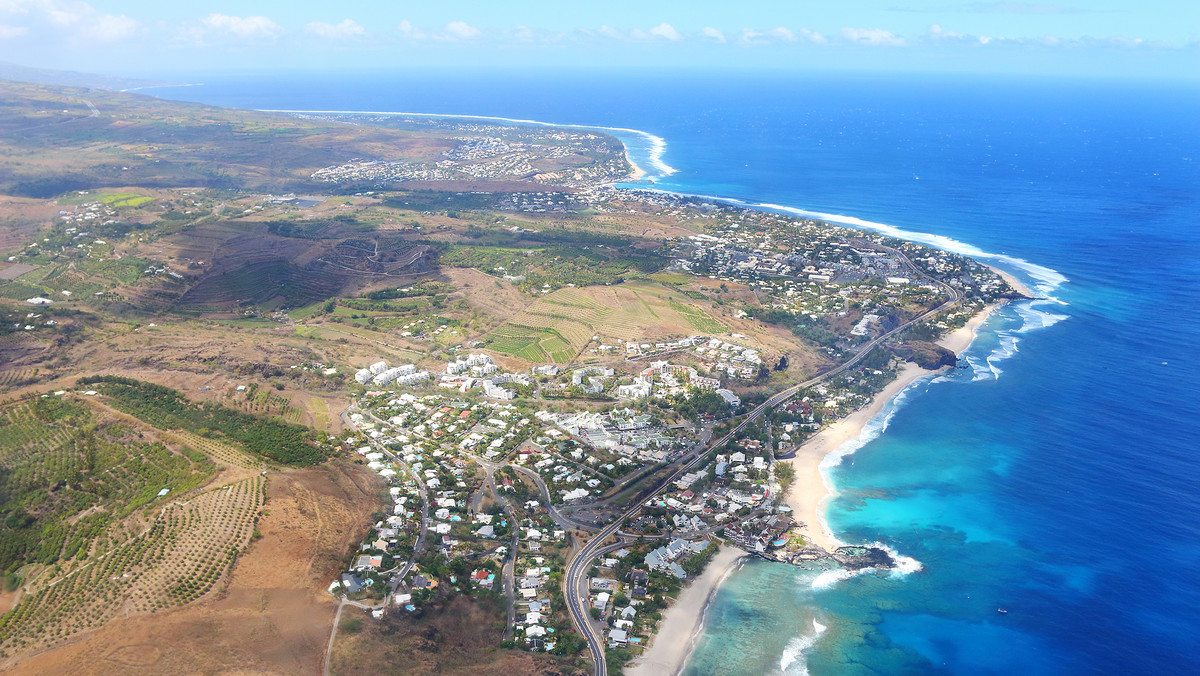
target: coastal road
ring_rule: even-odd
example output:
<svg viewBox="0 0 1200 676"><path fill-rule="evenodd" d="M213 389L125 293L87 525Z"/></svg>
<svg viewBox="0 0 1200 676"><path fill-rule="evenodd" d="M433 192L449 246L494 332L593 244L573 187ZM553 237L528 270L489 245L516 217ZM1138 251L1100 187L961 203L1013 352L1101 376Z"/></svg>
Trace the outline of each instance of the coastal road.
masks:
<svg viewBox="0 0 1200 676"><path fill-rule="evenodd" d="M562 586L573 625L587 641L592 656L595 676L607 676L604 636L590 621L588 589L581 586L592 561L605 549L604 542L616 533L623 522L635 516L648 501L671 486L675 481L706 457L707 452L699 452L689 461L679 467L654 490L600 531L581 548L569 562ZM766 412L786 401L801 391L848 370L858 364L877 346L916 323L931 318L961 303L961 294L953 287L924 275L901 252L896 252L920 274L949 293L949 300L866 343L856 355L839 365L814 377L790 387L774 395L753 409L742 422L721 438L709 444L708 450L718 448L732 439L745 428Z"/></svg>

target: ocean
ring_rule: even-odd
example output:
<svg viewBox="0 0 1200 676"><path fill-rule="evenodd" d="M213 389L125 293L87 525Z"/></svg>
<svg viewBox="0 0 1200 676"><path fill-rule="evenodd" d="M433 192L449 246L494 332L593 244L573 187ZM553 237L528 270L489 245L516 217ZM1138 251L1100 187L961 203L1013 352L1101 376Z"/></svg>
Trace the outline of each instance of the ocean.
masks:
<svg viewBox="0 0 1200 676"><path fill-rule="evenodd" d="M249 108L392 111L484 115L618 128L632 155L662 189L787 208L895 233L983 258L1026 281L1042 299L1009 306L992 315L965 356L969 368L917 382L892 403L826 474L837 493L827 512L828 525L844 542L884 544L915 562L905 571L847 577L752 560L727 579L710 607L685 674L1005 673L1048 674L1200 673L1200 442L1200 309L1200 86L1192 83L916 75L548 71L540 73L257 73L205 76L201 86L152 90L155 95Z"/></svg>

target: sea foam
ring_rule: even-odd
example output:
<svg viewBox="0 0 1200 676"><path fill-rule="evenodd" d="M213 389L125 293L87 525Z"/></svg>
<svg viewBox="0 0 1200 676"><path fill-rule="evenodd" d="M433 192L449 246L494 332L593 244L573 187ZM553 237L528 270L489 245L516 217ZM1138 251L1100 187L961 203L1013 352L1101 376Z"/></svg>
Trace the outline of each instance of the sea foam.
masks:
<svg viewBox="0 0 1200 676"><path fill-rule="evenodd" d="M806 651L812 648L827 628L814 618L812 622L813 632L802 634L792 639L785 648L780 658L780 672L789 676L807 676L808 672L805 657Z"/></svg>

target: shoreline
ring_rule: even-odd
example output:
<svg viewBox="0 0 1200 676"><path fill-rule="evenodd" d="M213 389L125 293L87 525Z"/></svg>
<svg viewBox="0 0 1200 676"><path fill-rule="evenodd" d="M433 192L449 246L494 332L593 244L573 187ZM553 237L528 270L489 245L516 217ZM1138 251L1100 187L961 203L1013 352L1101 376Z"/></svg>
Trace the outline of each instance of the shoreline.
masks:
<svg viewBox="0 0 1200 676"><path fill-rule="evenodd" d="M636 163L632 159L629 154L628 148L623 142L622 144L625 148L625 158L631 169L630 175L624 180L633 181L639 180L643 178L647 175L645 170L644 170Z"/></svg>
<svg viewBox="0 0 1200 676"><path fill-rule="evenodd" d="M929 370L912 363L906 363L895 378L864 407L833 423L802 444L792 459L778 461L791 463L795 471L795 478L784 498L798 524L796 529L807 541L830 553L846 545L835 537L826 523L825 511L836 492L823 471L827 459L841 459L840 448L861 436L867 424L913 382L940 372L945 369ZM678 674L686 665L707 622L707 609L724 581L742 559L751 555L738 548L722 544L720 550L701 575L686 586L675 601L664 611L663 619L642 656L629 663L625 672L631 676L657 676ZM972 344L980 326L1004 301L987 306L970 318L966 324L939 339L937 344L959 355Z"/></svg>
<svg viewBox="0 0 1200 676"><path fill-rule="evenodd" d="M1034 292L1012 274L996 267L985 263L984 265L999 276L1015 290L1024 296L1028 299L1033 299L1037 297Z"/></svg>
<svg viewBox="0 0 1200 676"><path fill-rule="evenodd" d="M705 568L701 575L687 584L674 602L663 612L663 618L650 643L641 656L630 662L624 672L629 676L652 676L675 675L685 666L692 653L695 639L704 628L706 612L716 593L725 579L741 560L749 555L740 549L722 543L718 552Z"/></svg>
<svg viewBox="0 0 1200 676"><path fill-rule="evenodd" d="M792 459L780 461L792 463L796 477L783 498L798 523L797 530L808 543L814 544L829 553L847 544L837 539L828 526L825 515L829 503L837 493L823 471L827 460L841 459L840 449L861 436L867 424L874 418L897 396L915 381L941 371L925 369L907 362L896 377L866 405L820 431L801 445ZM987 306L976 314L963 326L938 340L937 344L959 355L968 348L976 336L979 327L1003 302Z"/></svg>

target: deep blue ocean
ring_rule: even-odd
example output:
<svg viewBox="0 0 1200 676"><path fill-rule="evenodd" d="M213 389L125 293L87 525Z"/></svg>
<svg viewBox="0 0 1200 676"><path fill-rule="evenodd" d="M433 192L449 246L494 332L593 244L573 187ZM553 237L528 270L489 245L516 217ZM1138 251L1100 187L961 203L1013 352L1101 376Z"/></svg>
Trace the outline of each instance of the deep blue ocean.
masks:
<svg viewBox="0 0 1200 676"><path fill-rule="evenodd" d="M850 217L983 258L1018 275L1047 299L1010 306L993 315L966 356L972 368L917 383L872 424L857 450L827 474L838 493L827 514L829 526L845 542L880 542L919 563L919 571L840 578L764 562L748 562L721 586L685 674L907 673L1140 674L1200 673L1200 223L1200 85L1193 83L905 76L709 73L378 74L250 74L199 78L204 86L154 90L155 95L249 108L395 111L486 115L637 129L658 138L622 131L636 161L656 176L656 187Z"/></svg>

